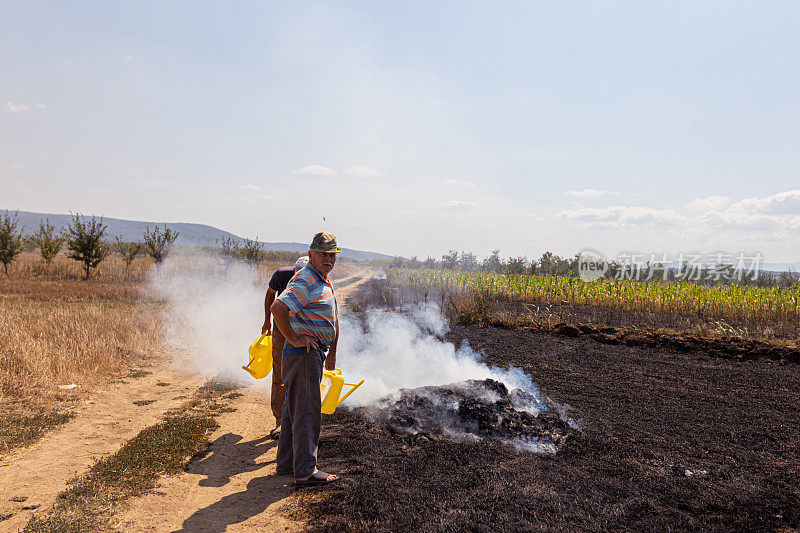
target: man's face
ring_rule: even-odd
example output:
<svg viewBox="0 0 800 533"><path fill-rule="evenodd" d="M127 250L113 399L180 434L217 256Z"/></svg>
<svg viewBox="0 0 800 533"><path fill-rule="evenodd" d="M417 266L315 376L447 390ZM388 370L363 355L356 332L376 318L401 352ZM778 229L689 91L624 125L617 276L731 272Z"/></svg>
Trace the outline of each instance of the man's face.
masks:
<svg viewBox="0 0 800 533"><path fill-rule="evenodd" d="M309 250L309 259L313 267L323 275L327 277L335 265L337 253L331 252L321 252L313 250Z"/></svg>

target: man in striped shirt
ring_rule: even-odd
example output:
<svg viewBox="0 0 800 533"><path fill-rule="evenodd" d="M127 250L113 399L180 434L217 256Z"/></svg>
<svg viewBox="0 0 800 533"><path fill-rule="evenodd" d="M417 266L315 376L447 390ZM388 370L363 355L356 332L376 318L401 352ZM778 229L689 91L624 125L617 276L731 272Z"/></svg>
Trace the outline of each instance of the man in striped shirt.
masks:
<svg viewBox="0 0 800 533"><path fill-rule="evenodd" d="M282 381L282 356L285 340L279 329L272 330L271 323L271 307L275 300L286 288L292 277L308 265L308 256L303 256L296 261L294 267L282 267L277 269L271 277L265 297L265 320L261 329L262 334L272 335L272 352L273 364L271 394L271 408L276 420L275 428L269 432L269 437L273 439L279 438L285 393L285 388Z"/></svg>
<svg viewBox="0 0 800 533"><path fill-rule="evenodd" d="M293 473L298 486L322 485L336 481L339 477L317 470L316 463L321 421L321 405L320 384L323 374L323 366L332 371L335 367L338 336L338 308L332 283L328 276L335 264L337 255L340 251L334 235L322 232L315 235L309 249L309 264L297 273L270 308L275 324L286 340L282 356L282 377L286 392L281 424L276 469L279 476Z"/></svg>

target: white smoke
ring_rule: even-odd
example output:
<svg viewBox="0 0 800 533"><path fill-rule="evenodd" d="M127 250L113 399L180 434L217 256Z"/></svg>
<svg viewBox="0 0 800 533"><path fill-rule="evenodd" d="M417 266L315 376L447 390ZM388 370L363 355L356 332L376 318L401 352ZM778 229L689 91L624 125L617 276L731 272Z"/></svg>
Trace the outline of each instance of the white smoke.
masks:
<svg viewBox="0 0 800 533"><path fill-rule="evenodd" d="M410 307L403 313L378 310L368 310L363 322L355 317L346 315L340 317L341 329L336 365L341 367L348 382L365 378L365 383L347 401L352 405L364 405L405 388L441 385L473 379L479 380L491 378L503 383L510 389L519 388L531 394L540 402L539 390L522 370L512 367L506 369L489 366L482 362L482 354L472 349L465 339L459 347L438 338L449 329L446 320L436 304L430 303Z"/></svg>
<svg viewBox="0 0 800 533"><path fill-rule="evenodd" d="M219 377L252 384L254 380L240 367L248 363L248 346L260 333L264 318L264 300L267 284L258 280L254 270L241 263L226 264L218 256L202 253L183 252L170 254L157 270L150 272L149 287L152 295L165 300L166 306L164 318L168 327L166 343L179 367L209 378ZM259 386L269 387L270 379L260 380Z"/></svg>
<svg viewBox="0 0 800 533"><path fill-rule="evenodd" d="M166 302L165 318L168 332L166 342L178 366L210 378L222 376L251 385L257 383L240 367L248 362L247 348L258 334L264 319L264 298L267 286L265 281L260 281L253 270L240 263L225 264L216 256L199 252L170 255L150 276L149 285L152 295ZM537 405L541 403L539 391L528 375L518 368L503 369L489 366L482 362L482 354L472 349L466 340L458 347L439 338L450 328L437 305L428 303L407 308L402 312L368 310L362 320L347 313L346 307L340 313L341 330L336 363L349 383L364 378L365 382L346 402L350 405L365 405L405 388L441 385L472 379L492 378L505 384L510 390L518 388L534 395ZM271 380L267 378L257 382L260 388L269 389Z"/></svg>

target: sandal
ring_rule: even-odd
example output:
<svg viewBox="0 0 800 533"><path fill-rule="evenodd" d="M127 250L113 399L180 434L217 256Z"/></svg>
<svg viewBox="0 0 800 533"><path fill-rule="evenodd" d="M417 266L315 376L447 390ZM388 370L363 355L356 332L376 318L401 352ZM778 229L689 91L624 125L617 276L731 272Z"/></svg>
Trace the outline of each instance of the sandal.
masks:
<svg viewBox="0 0 800 533"><path fill-rule="evenodd" d="M325 485L338 481L339 477L334 475L333 479L327 479L331 474L317 470L319 471L314 472L310 477L304 480L296 479L294 484L299 487L311 487Z"/></svg>

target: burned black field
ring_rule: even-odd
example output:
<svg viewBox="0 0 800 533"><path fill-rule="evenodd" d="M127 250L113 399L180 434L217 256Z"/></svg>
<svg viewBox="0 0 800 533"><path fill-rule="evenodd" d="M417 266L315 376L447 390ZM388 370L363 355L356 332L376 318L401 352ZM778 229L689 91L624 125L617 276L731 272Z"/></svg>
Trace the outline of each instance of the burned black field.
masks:
<svg viewBox="0 0 800 533"><path fill-rule="evenodd" d="M313 516L310 525L319 530L421 531L710 530L790 530L800 525L800 367L711 358L705 354L603 344L585 337L565 337L523 330L455 326L446 338L455 344L466 338L474 348L484 350L488 364L503 366L511 363L524 369L552 400L572 407L571 413L582 429L566 435L556 453L531 453L491 438L475 442L428 435L423 438L394 430L392 425L357 410L342 409L324 419L318 460L322 468L342 475L340 482L322 490L301 492Z"/></svg>

